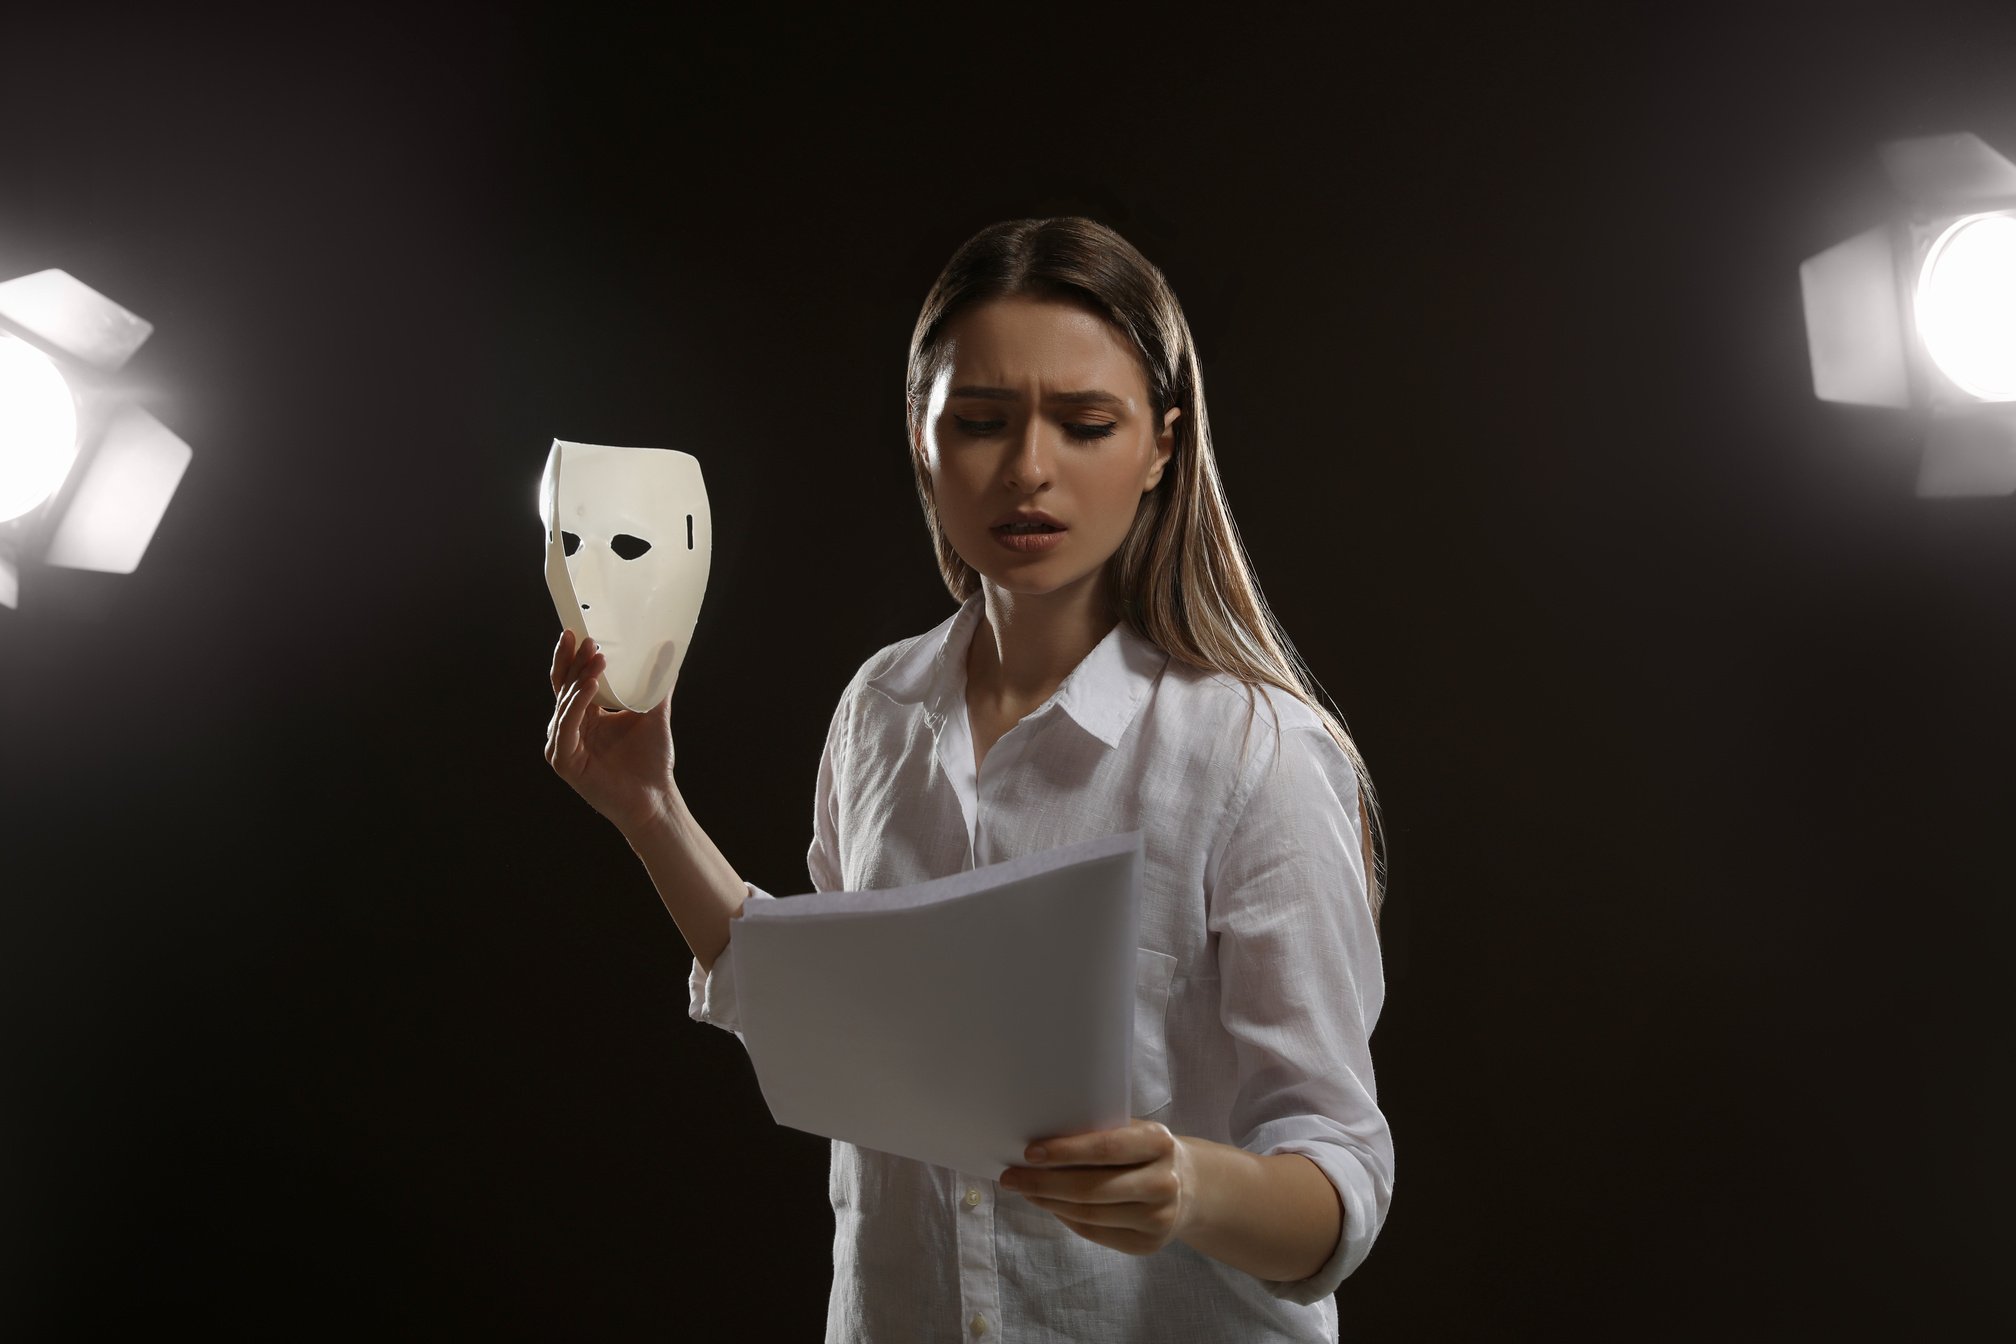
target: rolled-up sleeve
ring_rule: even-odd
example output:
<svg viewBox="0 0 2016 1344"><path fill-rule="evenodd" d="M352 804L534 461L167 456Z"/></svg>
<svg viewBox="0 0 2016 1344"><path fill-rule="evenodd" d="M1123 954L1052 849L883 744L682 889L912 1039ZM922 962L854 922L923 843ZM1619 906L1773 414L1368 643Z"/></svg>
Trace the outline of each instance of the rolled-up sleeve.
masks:
<svg viewBox="0 0 2016 1344"><path fill-rule="evenodd" d="M1313 1276L1297 1281L1262 1281L1272 1295L1307 1305L1330 1295L1366 1258L1383 1224L1392 1194L1394 1162L1390 1131L1377 1103L1369 1040L1385 997L1383 971L1367 898L1358 777L1348 758L1320 724L1281 727L1276 749L1256 751L1243 803L1235 799L1207 875L1210 929L1218 936L1221 1022L1235 1043L1239 1075L1229 1126L1242 1148L1264 1155L1298 1153L1315 1162L1336 1189L1343 1212L1342 1236L1328 1261Z"/></svg>
<svg viewBox="0 0 2016 1344"><path fill-rule="evenodd" d="M731 919L729 943L715 960L711 969L704 969L695 957L689 975L689 1015L693 1020L716 1026L741 1036L740 1022L736 996L732 933L735 921ZM776 899L770 894L745 881L746 900L763 900Z"/></svg>
<svg viewBox="0 0 2016 1344"><path fill-rule="evenodd" d="M808 869L815 891L839 890L840 883L835 801L836 755L843 741L852 686L834 712L821 757L815 787L813 838L807 853ZM696 957L689 974L689 1017L741 1035L736 996L733 932L737 921L729 920L730 939L710 969L703 969ZM745 880L746 900L777 899L769 893Z"/></svg>

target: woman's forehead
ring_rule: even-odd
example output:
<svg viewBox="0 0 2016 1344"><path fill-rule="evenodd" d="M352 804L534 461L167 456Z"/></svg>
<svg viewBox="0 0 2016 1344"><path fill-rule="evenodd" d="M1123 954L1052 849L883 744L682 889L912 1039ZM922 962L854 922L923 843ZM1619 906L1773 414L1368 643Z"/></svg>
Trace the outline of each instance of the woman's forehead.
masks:
<svg viewBox="0 0 2016 1344"><path fill-rule="evenodd" d="M1132 400L1145 395L1147 383L1138 358L1125 337L1104 318L1079 305L1053 300L1016 297L986 301L959 314L948 327L949 356L939 377L950 385L1008 387L1029 384L1048 390L1103 389Z"/></svg>

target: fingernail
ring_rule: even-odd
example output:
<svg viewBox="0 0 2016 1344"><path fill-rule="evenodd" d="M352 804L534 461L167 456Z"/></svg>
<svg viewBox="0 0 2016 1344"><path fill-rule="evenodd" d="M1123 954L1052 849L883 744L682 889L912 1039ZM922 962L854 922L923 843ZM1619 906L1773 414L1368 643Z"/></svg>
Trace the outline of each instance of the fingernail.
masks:
<svg viewBox="0 0 2016 1344"><path fill-rule="evenodd" d="M1031 1146L1027 1151L1028 1158L1032 1161L1043 1161L1047 1156L1047 1151L1043 1146Z"/></svg>

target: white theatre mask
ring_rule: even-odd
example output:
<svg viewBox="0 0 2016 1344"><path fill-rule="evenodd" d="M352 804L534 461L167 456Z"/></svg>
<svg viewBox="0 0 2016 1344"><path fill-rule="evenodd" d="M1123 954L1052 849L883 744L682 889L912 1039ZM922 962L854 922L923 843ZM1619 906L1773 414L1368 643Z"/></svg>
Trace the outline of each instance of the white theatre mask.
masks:
<svg viewBox="0 0 2016 1344"><path fill-rule="evenodd" d="M540 514L546 529L546 579L562 622L578 639L593 637L607 661L595 701L604 708L645 711L660 705L673 688L697 622L710 568L712 523L698 459L676 450L589 445L555 440L541 481Z"/></svg>

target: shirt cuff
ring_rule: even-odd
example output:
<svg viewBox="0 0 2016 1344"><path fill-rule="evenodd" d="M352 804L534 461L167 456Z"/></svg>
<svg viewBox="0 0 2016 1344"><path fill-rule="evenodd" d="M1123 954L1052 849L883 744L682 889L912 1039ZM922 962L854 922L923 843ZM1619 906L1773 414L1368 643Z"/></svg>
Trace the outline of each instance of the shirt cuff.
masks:
<svg viewBox="0 0 2016 1344"><path fill-rule="evenodd" d="M689 977L689 1015L693 1020L709 1024L740 1035L740 1023L736 996L732 934L736 921L729 920L730 940L715 960L711 970L703 968L696 957L693 961ZM745 881L746 900L768 900L777 898Z"/></svg>
<svg viewBox="0 0 2016 1344"><path fill-rule="evenodd" d="M1306 1126L1311 1116L1264 1125L1250 1149L1263 1155L1300 1154L1315 1163L1338 1193L1343 1222L1338 1244L1325 1264L1309 1277L1295 1281L1259 1281L1274 1296L1308 1306L1330 1296L1366 1258L1383 1224L1391 1198L1392 1180L1390 1170L1377 1157L1329 1137L1314 1137L1304 1132L1294 1137L1282 1137L1279 1130Z"/></svg>

